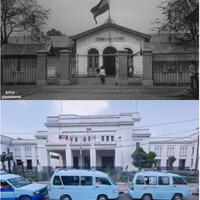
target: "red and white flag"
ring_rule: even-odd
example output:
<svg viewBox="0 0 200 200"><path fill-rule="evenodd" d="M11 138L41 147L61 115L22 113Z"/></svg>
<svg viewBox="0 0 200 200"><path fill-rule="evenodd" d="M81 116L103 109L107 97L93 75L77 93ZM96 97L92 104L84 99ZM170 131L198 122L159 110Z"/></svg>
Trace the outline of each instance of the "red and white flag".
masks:
<svg viewBox="0 0 200 200"><path fill-rule="evenodd" d="M98 16L102 14L108 10L110 9L109 2L109 0L101 0L96 6L91 9L91 11L94 17L95 22L97 23L96 18Z"/></svg>

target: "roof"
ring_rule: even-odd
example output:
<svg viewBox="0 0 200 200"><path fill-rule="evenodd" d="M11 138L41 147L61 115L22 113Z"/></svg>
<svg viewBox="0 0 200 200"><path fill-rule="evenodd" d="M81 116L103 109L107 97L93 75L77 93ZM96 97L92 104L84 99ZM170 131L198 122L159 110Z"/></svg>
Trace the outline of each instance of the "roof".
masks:
<svg viewBox="0 0 200 200"><path fill-rule="evenodd" d="M6 179L21 177L19 175L11 174L1 174L1 177L0 175L1 179L3 179L8 180Z"/></svg>
<svg viewBox="0 0 200 200"><path fill-rule="evenodd" d="M152 33L150 42L145 42L144 45L144 49L150 49L154 52L152 53L187 53L189 52L198 53L198 48L196 48L194 44L190 43L180 44L182 43L174 42L169 40L169 34L153 34Z"/></svg>
<svg viewBox="0 0 200 200"><path fill-rule="evenodd" d="M109 176L105 173L100 171L92 170L79 170L75 169L69 170L61 169L57 169L54 173L54 175L75 175L80 176L84 175L97 176Z"/></svg>
<svg viewBox="0 0 200 200"><path fill-rule="evenodd" d="M8 43L11 44L43 44L46 42L36 39L37 38L33 38L30 36L12 36L8 38Z"/></svg>
<svg viewBox="0 0 200 200"><path fill-rule="evenodd" d="M72 39L71 40L70 36L49 36L49 37L54 48L70 48L72 47L74 43Z"/></svg>
<svg viewBox="0 0 200 200"><path fill-rule="evenodd" d="M3 45L1 52L2 55L37 55L37 51L43 50L49 52L51 46L48 44L7 44Z"/></svg>
<svg viewBox="0 0 200 200"><path fill-rule="evenodd" d="M144 175L159 176L165 176L163 175L167 176L165 175L172 176L179 176L181 175L166 172L152 171L141 171L135 174L140 175Z"/></svg>
<svg viewBox="0 0 200 200"><path fill-rule="evenodd" d="M112 28L126 32L130 34L132 34L145 39L150 39L151 37L151 36L134 30L124 27L114 23L106 23L104 24L99 26L86 31L79 34L75 35L71 37L74 40L76 40L80 38L88 35L99 31L106 28Z"/></svg>

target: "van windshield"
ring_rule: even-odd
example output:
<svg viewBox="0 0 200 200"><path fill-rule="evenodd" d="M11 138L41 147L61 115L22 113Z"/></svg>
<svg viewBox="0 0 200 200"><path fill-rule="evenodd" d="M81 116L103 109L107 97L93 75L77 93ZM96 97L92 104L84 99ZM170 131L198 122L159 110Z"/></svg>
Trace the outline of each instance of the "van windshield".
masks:
<svg viewBox="0 0 200 200"><path fill-rule="evenodd" d="M15 178L11 178L7 180L11 183L11 184L17 188L18 188L31 184L31 181L28 180L23 177L17 177Z"/></svg>
<svg viewBox="0 0 200 200"><path fill-rule="evenodd" d="M116 183L109 177L108 176L109 181L114 185L116 185Z"/></svg>

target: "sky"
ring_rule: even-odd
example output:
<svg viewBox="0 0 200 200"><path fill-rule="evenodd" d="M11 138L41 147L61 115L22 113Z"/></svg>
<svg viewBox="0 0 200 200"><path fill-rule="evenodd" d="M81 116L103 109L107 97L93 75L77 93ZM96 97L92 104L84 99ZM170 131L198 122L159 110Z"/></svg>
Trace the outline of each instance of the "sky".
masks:
<svg viewBox="0 0 200 200"><path fill-rule="evenodd" d="M98 17L97 18L98 24L96 25L94 21L92 13L90 12L91 8L97 5L101 0L38 0L38 3L42 5L44 8L51 9L51 14L45 28L46 31L54 28L61 31L67 35L72 35L77 34L81 32L100 25L104 23L108 17L108 12L105 13ZM161 17L161 10L157 6L160 4L161 0L110 0L111 13L111 17L117 24L145 33L150 33L153 26L152 24L156 19Z"/></svg>
<svg viewBox="0 0 200 200"><path fill-rule="evenodd" d="M154 101L84 101L37 101L1 101L1 134L15 138L19 137L24 138L34 138L34 134L39 130L47 130L44 125L47 116L55 116L62 113L63 114L95 115L106 114L114 114L135 112L136 111L140 113L141 121L140 126L146 126L150 128L150 133L154 136L173 136L180 137L189 135L194 133L196 128L198 127L198 120L185 123L173 124L161 126L151 126L151 125L170 122L174 122L193 119L198 119L199 113L199 108L198 101Z"/></svg>

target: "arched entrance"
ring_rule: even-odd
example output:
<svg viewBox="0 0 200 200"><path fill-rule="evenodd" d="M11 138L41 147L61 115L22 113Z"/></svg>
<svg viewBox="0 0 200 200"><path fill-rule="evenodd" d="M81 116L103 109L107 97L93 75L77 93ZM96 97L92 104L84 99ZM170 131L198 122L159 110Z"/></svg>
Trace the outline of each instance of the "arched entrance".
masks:
<svg viewBox="0 0 200 200"><path fill-rule="evenodd" d="M103 64L106 70L106 74L111 76L115 75L116 72L115 67L115 54L117 51L114 47L110 46L106 48L105 48L103 52Z"/></svg>

